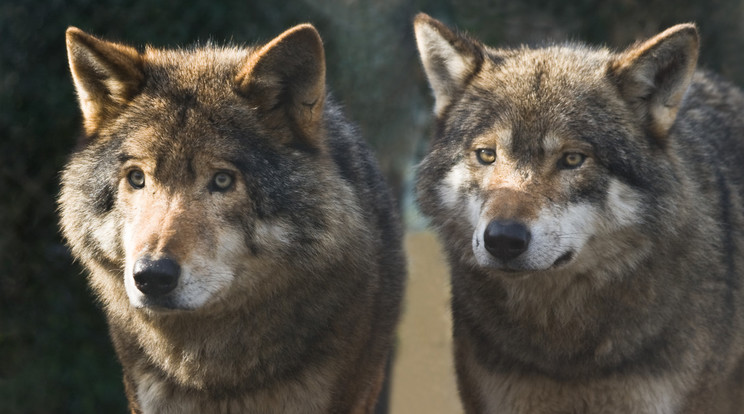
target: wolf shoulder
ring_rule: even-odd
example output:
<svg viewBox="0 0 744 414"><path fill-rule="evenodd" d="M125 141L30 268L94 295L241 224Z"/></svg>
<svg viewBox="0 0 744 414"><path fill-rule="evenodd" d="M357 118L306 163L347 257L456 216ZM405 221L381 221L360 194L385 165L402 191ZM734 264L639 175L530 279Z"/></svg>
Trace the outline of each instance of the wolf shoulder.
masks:
<svg viewBox="0 0 744 414"><path fill-rule="evenodd" d="M400 238L402 231L392 224L397 220L398 215L394 196L389 189L388 184L378 165L375 155L360 133L359 128L345 117L342 106L328 95L325 110L327 142L330 155L341 177L352 186L363 208L374 215L380 224L387 224L389 231L395 234L389 237Z"/></svg>
<svg viewBox="0 0 744 414"><path fill-rule="evenodd" d="M712 154L728 157L737 157L738 162L730 165L738 165L742 167L740 175L744 177L744 91L719 75L705 70L698 70L694 75L692 81L683 101L674 129L670 132L676 135L682 144L691 145L695 144L708 146Z"/></svg>

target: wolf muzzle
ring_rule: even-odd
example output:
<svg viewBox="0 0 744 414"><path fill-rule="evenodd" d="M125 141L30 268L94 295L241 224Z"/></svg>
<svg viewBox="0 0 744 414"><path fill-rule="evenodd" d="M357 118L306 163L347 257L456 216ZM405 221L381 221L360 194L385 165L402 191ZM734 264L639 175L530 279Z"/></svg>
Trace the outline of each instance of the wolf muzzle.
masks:
<svg viewBox="0 0 744 414"><path fill-rule="evenodd" d="M135 285L142 293L148 296L155 297L162 296L173 291L176 288L181 271L180 265L175 261L169 258L162 258L154 260L146 256L137 260L134 265L133 274Z"/></svg>
<svg viewBox="0 0 744 414"><path fill-rule="evenodd" d="M517 221L509 220L492 220L488 225L484 233L484 244L487 251L494 257L503 261L511 260L519 256L527 250L531 239L531 234L526 225Z"/></svg>

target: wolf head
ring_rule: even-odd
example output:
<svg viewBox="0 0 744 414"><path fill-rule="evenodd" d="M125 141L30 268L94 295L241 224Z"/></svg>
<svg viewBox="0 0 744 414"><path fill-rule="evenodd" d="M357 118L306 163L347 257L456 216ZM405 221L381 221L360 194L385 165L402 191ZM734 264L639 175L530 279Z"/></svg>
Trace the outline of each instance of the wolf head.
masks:
<svg viewBox="0 0 744 414"><path fill-rule="evenodd" d="M350 190L334 178L324 134L325 70L323 45L317 31L308 24L292 28L262 47L248 48L206 46L182 50L160 50L148 47L142 52L125 45L103 41L72 27L66 32L69 63L83 115L85 134L81 148L72 158L63 174L60 202L63 232L76 256L99 275L92 278L97 291L117 292L134 307L156 309L193 309L217 302L230 303L231 293L261 290L262 282L273 279L273 289L281 289L284 271L296 260L305 264L307 273L326 256L317 253L340 241L325 236L332 226L349 226L345 218L354 207L343 204Z"/></svg>
<svg viewBox="0 0 744 414"><path fill-rule="evenodd" d="M697 28L690 24L677 25L620 53L573 44L541 48L495 49L454 31L427 15L419 14L414 23L417 45L435 100L437 128L431 151L418 170L418 197L423 210L454 248L453 259L477 268L510 275L558 269L591 267L602 261L604 266L621 265L633 255L616 255L631 245L640 254L665 214L674 214L675 201L662 195L673 193L675 185L673 156L669 155L669 135L696 67L698 44Z"/></svg>

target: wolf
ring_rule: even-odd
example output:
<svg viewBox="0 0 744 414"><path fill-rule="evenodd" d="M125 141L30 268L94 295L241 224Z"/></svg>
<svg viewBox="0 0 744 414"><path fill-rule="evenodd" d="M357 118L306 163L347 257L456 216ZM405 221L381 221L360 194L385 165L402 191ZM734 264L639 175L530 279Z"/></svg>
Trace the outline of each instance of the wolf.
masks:
<svg viewBox="0 0 744 414"><path fill-rule="evenodd" d="M443 241L451 271L454 352L460 397L467 413L744 413L744 300L741 281L744 270L744 93L716 76L696 69L700 37L695 24L680 24L620 51L574 43L504 49L490 47L422 13L414 18L415 36L423 67L434 95L435 130L430 150L417 169L417 196L422 210Z"/></svg>
<svg viewBox="0 0 744 414"><path fill-rule="evenodd" d="M266 44L250 47L202 45L179 49L135 48L97 38L74 27L65 32L69 63L83 118L84 136L62 173L59 206L62 232L75 258L88 269L90 285L103 305L114 347L122 366L126 393L132 413L368 413L373 411L382 386L398 320L406 266L401 243L402 230L394 201L369 149L326 92L324 47L316 28L306 23L288 30Z"/></svg>

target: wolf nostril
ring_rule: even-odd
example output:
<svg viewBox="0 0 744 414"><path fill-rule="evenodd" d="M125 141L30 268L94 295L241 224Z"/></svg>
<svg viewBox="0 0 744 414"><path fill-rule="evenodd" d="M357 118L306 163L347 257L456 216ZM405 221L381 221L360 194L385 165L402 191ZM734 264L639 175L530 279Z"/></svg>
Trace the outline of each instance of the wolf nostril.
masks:
<svg viewBox="0 0 744 414"><path fill-rule="evenodd" d="M161 296L174 290L178 283L178 279L180 274L180 265L175 261L168 258L163 258L154 260L144 257L137 260L134 265L133 274L136 287L144 294L154 296Z"/></svg>
<svg viewBox="0 0 744 414"><path fill-rule="evenodd" d="M531 239L531 234L527 227L523 224L519 222L510 220L493 220L488 225L484 233L484 244L487 251L496 258L503 260L508 260L516 258L527 250Z"/></svg>

